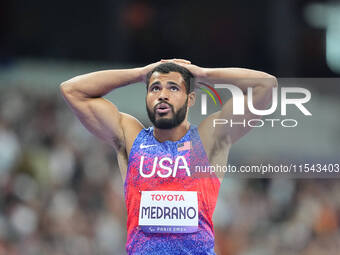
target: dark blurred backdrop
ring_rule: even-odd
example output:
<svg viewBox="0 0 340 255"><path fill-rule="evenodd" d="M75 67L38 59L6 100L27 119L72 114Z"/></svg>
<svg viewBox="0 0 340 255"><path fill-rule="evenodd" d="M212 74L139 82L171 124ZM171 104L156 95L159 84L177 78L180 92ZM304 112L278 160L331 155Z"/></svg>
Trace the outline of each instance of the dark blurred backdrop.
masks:
<svg viewBox="0 0 340 255"><path fill-rule="evenodd" d="M4 64L17 57L30 57L85 60L97 60L123 64L125 63L144 64L163 58L179 57L189 59L200 66L239 66L263 70L281 77L334 77L340 69L330 68L326 58L326 35L329 24L313 25L313 20L321 18L315 14L308 15L308 9L315 1L308 0L214 1L191 0L187 1L124 1L120 0L84 1L25 1L14 0L1 2L1 59ZM325 6L330 6L336 2L322 1Z"/></svg>

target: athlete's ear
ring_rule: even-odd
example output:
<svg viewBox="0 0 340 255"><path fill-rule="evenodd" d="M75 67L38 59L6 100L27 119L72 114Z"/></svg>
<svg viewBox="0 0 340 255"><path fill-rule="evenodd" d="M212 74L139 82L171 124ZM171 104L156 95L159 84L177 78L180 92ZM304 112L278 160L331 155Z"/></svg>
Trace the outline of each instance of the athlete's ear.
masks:
<svg viewBox="0 0 340 255"><path fill-rule="evenodd" d="M196 93L193 91L189 93L188 98L188 106L190 107L194 105L195 103L196 97Z"/></svg>

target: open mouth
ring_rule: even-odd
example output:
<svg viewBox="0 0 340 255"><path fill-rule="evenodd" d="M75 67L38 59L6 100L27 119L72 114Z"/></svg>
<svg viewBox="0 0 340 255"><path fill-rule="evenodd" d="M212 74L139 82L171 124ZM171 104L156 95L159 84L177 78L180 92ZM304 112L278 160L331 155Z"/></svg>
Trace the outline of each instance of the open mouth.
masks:
<svg viewBox="0 0 340 255"><path fill-rule="evenodd" d="M164 103L160 103L160 104L156 106L156 112L162 114L163 114L167 113L171 111L171 107L168 104Z"/></svg>

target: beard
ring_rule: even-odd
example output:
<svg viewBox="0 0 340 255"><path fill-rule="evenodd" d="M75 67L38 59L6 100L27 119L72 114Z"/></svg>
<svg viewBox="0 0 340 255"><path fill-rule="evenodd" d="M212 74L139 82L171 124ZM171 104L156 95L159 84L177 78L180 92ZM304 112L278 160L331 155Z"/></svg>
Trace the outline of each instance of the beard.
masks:
<svg viewBox="0 0 340 255"><path fill-rule="evenodd" d="M170 118L162 117L169 113L161 114L160 114L156 112L156 108L158 104L157 104L152 111L146 105L148 116L150 120L156 128L163 129L171 129L176 127L180 125L184 120L186 116L186 113L188 101L188 96L186 100L186 101L182 107L176 112L174 112L173 106L162 100L159 104L162 103L166 103L171 108L172 118ZM159 116L156 120L156 115L160 115Z"/></svg>

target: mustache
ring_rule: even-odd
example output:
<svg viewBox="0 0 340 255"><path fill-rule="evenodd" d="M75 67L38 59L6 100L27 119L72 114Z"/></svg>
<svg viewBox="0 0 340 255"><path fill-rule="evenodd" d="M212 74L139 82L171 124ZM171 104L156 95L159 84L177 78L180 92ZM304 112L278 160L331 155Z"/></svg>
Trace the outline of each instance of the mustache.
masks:
<svg viewBox="0 0 340 255"><path fill-rule="evenodd" d="M173 105L170 104L165 101L161 100L163 101L160 101L159 103L154 106L153 110L156 111L156 109L160 104L164 104L163 103L168 105L171 109L173 112L174 108L173 110Z"/></svg>

